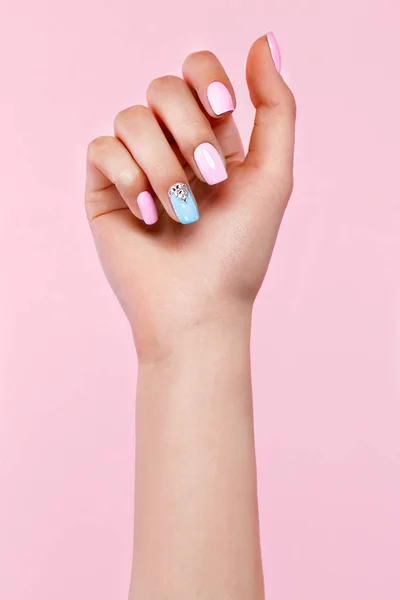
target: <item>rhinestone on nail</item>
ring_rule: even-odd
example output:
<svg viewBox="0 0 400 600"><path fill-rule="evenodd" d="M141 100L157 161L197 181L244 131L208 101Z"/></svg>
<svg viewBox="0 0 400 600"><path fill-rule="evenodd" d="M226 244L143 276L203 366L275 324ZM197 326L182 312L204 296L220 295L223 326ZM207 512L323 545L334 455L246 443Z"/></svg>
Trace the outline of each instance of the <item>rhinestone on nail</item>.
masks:
<svg viewBox="0 0 400 600"><path fill-rule="evenodd" d="M184 183L176 183L169 188L168 194L170 198L175 197L185 202L187 202L188 196L188 186Z"/></svg>

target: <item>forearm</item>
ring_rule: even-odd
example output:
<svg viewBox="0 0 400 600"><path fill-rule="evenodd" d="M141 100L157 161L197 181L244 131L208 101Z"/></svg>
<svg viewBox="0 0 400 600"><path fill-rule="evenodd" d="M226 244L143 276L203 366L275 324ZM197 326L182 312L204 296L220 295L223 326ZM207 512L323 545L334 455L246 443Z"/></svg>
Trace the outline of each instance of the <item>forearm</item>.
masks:
<svg viewBox="0 0 400 600"><path fill-rule="evenodd" d="M198 327L184 335L171 354L160 362L142 364L139 369L137 404L135 520L135 536L131 598L137 600L185 600L205 598L209 600L259 600L263 595L262 575L259 543L249 350L250 316L242 316L230 324L220 322Z"/></svg>

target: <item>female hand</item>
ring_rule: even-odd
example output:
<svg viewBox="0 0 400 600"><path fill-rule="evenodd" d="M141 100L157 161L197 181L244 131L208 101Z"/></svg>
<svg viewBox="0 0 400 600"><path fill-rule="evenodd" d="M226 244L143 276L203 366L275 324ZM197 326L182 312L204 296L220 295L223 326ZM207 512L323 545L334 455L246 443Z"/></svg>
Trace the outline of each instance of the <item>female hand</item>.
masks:
<svg viewBox="0 0 400 600"><path fill-rule="evenodd" d="M213 54L203 51L189 55L183 63L183 79L173 76L160 77L150 83L147 93L148 106L133 106L119 113L115 120L115 137L100 137L89 143L87 164L86 209L95 241L105 272L131 323L140 361L153 361L169 352L176 340L199 326L223 322L224 326L249 313L266 271L284 210L292 190L295 110L293 95L280 75L280 56L275 37L269 34L254 41L247 60L247 83L256 114L248 154L244 155L240 137L232 116L235 105L234 90L222 66Z"/></svg>

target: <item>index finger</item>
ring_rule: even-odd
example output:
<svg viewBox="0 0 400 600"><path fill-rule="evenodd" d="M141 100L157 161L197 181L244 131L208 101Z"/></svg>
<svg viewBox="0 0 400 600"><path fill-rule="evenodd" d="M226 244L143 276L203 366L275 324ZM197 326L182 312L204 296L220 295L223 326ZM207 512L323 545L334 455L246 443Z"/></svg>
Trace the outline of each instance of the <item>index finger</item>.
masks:
<svg viewBox="0 0 400 600"><path fill-rule="evenodd" d="M236 100L234 90L228 76L219 60L212 52L206 51L200 51L195 53L190 54L185 60L182 68L183 76L190 87L194 89L206 111L211 117L216 118L231 112L236 108Z"/></svg>

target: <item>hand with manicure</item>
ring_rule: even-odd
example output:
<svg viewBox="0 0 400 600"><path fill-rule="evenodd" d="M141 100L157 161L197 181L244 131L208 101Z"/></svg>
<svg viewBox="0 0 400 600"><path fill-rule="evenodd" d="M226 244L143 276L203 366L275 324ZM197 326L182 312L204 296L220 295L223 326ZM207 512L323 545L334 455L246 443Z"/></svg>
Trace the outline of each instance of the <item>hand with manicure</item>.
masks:
<svg viewBox="0 0 400 600"><path fill-rule="evenodd" d="M234 320L239 313L249 312L266 272L281 220L292 190L295 111L293 95L280 74L280 52L274 35L270 33L253 42L247 61L247 84L256 113L249 151L245 154L233 117L236 102L233 87L221 64L212 53L203 51L189 55L183 63L183 79L171 75L151 81L147 91L148 106L133 106L120 112L114 120L115 137L99 137L89 144L87 160L86 211L104 270L127 315L133 330L139 359L150 362L167 353L175 338L204 323Z"/></svg>

